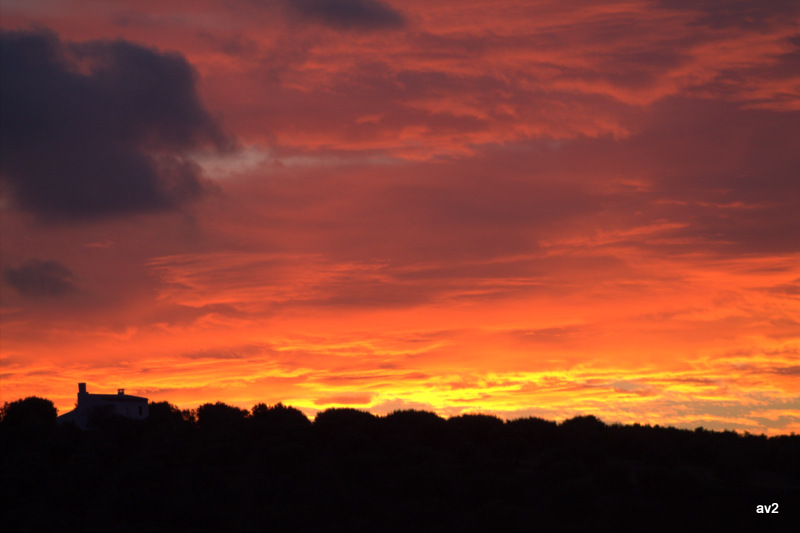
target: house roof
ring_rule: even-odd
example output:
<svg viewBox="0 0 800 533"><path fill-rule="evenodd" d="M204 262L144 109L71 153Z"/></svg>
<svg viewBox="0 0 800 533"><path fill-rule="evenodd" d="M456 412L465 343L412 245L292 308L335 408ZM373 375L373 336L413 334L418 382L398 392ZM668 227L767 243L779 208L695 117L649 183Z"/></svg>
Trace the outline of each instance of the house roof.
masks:
<svg viewBox="0 0 800 533"><path fill-rule="evenodd" d="M94 399L101 399L105 401L114 402L124 402L128 401L133 402L137 402L142 401L147 402L148 398L130 395L110 394L88 394L88 396Z"/></svg>

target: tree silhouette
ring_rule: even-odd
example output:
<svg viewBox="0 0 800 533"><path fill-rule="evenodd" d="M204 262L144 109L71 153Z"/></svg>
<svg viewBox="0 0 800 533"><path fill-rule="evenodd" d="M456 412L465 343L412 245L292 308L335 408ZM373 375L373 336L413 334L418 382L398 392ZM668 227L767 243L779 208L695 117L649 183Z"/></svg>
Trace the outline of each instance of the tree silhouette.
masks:
<svg viewBox="0 0 800 533"><path fill-rule="evenodd" d="M11 402L6 402L0 409L0 418L3 424L11 427L23 425L45 425L55 423L57 418L57 410L51 400L33 396Z"/></svg>
<svg viewBox="0 0 800 533"><path fill-rule="evenodd" d="M248 412L244 409L221 402L203 404L197 408L196 413L197 425L199 429L213 431L231 431L240 428L248 415Z"/></svg>
<svg viewBox="0 0 800 533"><path fill-rule="evenodd" d="M434 430L443 430L446 421L438 415L432 412L417 410L398 410L390 413L384 417L385 424L398 428L403 428L415 432L424 432Z"/></svg>
<svg viewBox="0 0 800 533"><path fill-rule="evenodd" d="M55 425L52 402L39 398L6 403L0 410L0 526L5 531L248 531L426 531L431 532L639 530L658 531L763 530L767 521L753 511L756 504L780 503L780 514L769 518L768 530L781 531L778 520L797 517L790 503L800 498L800 435L774 437L659 427L607 425L594 416L579 416L560 423L534 418L505 421L490 415L461 415L446 420L431 412L407 410L380 416L346 407L321 411L312 424L300 410L282 404L257 404L249 411L216 401L186 412L167 402L150 403L150 418L140 421L113 417L85 431L72 424Z"/></svg>
<svg viewBox="0 0 800 533"><path fill-rule="evenodd" d="M326 410L318 413L314 421L314 426L316 430L326 433L333 431L346 431L368 433L373 433L377 426L377 418L372 414L368 412L351 408L330 408Z"/></svg>
<svg viewBox="0 0 800 533"><path fill-rule="evenodd" d="M166 401L160 402L149 402L148 410L149 414L148 418L146 419L149 425L180 425L184 420L181 410L176 406Z"/></svg>
<svg viewBox="0 0 800 533"><path fill-rule="evenodd" d="M493 415L481 414L465 414L447 419L447 425L456 433L466 439L474 442L485 443L499 435L503 428L504 424L503 420Z"/></svg>
<svg viewBox="0 0 800 533"><path fill-rule="evenodd" d="M603 430L605 428L605 424L600 419L593 415L581 415L565 420L561 423L561 427L569 431L584 434L596 433Z"/></svg>
<svg viewBox="0 0 800 533"><path fill-rule="evenodd" d="M274 430L285 429L307 429L311 427L311 422L301 411L293 407L284 406L281 402L270 407L264 403L259 403L253 406L250 415L251 420L260 426Z"/></svg>

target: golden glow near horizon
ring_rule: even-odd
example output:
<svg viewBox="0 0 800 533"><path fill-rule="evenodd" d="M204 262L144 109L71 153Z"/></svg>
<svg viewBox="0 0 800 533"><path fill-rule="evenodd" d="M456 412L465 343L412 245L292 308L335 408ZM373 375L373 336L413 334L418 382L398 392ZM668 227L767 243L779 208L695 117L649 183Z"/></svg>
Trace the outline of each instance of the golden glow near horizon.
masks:
<svg viewBox="0 0 800 533"><path fill-rule="evenodd" d="M614 2L592 7L582 2L392 2L356 21L291 13L291 7L205 1L188 3L118 2L104 10L87 11L80 2L6 5L2 28L26 35L48 27L63 48L90 40L102 52L117 38L144 46L152 53L184 58L195 72L175 85L198 110L145 118L134 134L123 133L109 146L148 164L172 196L139 203L74 184L84 175L68 168L106 170L111 163L67 155L42 183L67 192L45 201L26 191L22 178L42 171L42 143L16 144L14 164L3 168L0 402L37 394L54 400L61 413L72 408L80 381L96 392L126 391L187 408L219 400L247 408L258 402L292 404L311 416L329 407L350 406L381 413L408 408L431 410L445 416L474 412L559 419L591 413L608 422L661 424L775 434L800 432L800 186L800 94L798 8L778 3L719 11L646 2ZM105 52L53 72L88 80L117 57ZM204 142L203 109L233 141L226 148ZM68 135L91 141L96 124L86 118ZM113 84L96 89L125 94L131 83ZM178 75L158 81L165 94Z"/></svg>

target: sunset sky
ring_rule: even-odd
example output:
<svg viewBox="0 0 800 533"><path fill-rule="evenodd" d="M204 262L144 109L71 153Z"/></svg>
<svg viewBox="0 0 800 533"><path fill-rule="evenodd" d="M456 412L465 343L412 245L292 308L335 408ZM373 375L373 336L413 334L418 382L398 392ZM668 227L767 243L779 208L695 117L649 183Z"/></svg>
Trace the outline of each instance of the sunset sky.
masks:
<svg viewBox="0 0 800 533"><path fill-rule="evenodd" d="M351 406L380 414L411 407L448 416L481 411L507 418L534 416L557 420L592 413L607 422L642 423L768 433L800 432L800 2L780 0L477 1L277 0L4 0L2 8L1 333L0 403L36 394L53 400L61 413L71 410L81 381L94 393L126 392L188 408L218 400L247 408L258 402L291 404L311 416L328 407Z"/></svg>

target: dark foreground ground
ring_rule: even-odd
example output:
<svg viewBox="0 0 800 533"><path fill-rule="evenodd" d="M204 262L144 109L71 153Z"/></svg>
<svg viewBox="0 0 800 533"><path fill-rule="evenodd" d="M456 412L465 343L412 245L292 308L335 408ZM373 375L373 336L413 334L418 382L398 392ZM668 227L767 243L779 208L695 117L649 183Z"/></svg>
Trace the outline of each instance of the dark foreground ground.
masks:
<svg viewBox="0 0 800 533"><path fill-rule="evenodd" d="M382 418L346 408L323 411L312 424L301 412L290 407L258 405L250 413L222 404L207 404L192 412L182 412L164 402L151 405L151 417L142 423L112 418L94 420L94 429L82 430L71 424L58 426L54 420L19 420L7 415L0 424L1 527L4 531L169 532L327 532L666 531L800 531L800 436L767 437L658 427L606 425L594 417L578 417L559 424L535 418L505 422L487 415L468 415L445 420L425 411L401 411Z"/></svg>

